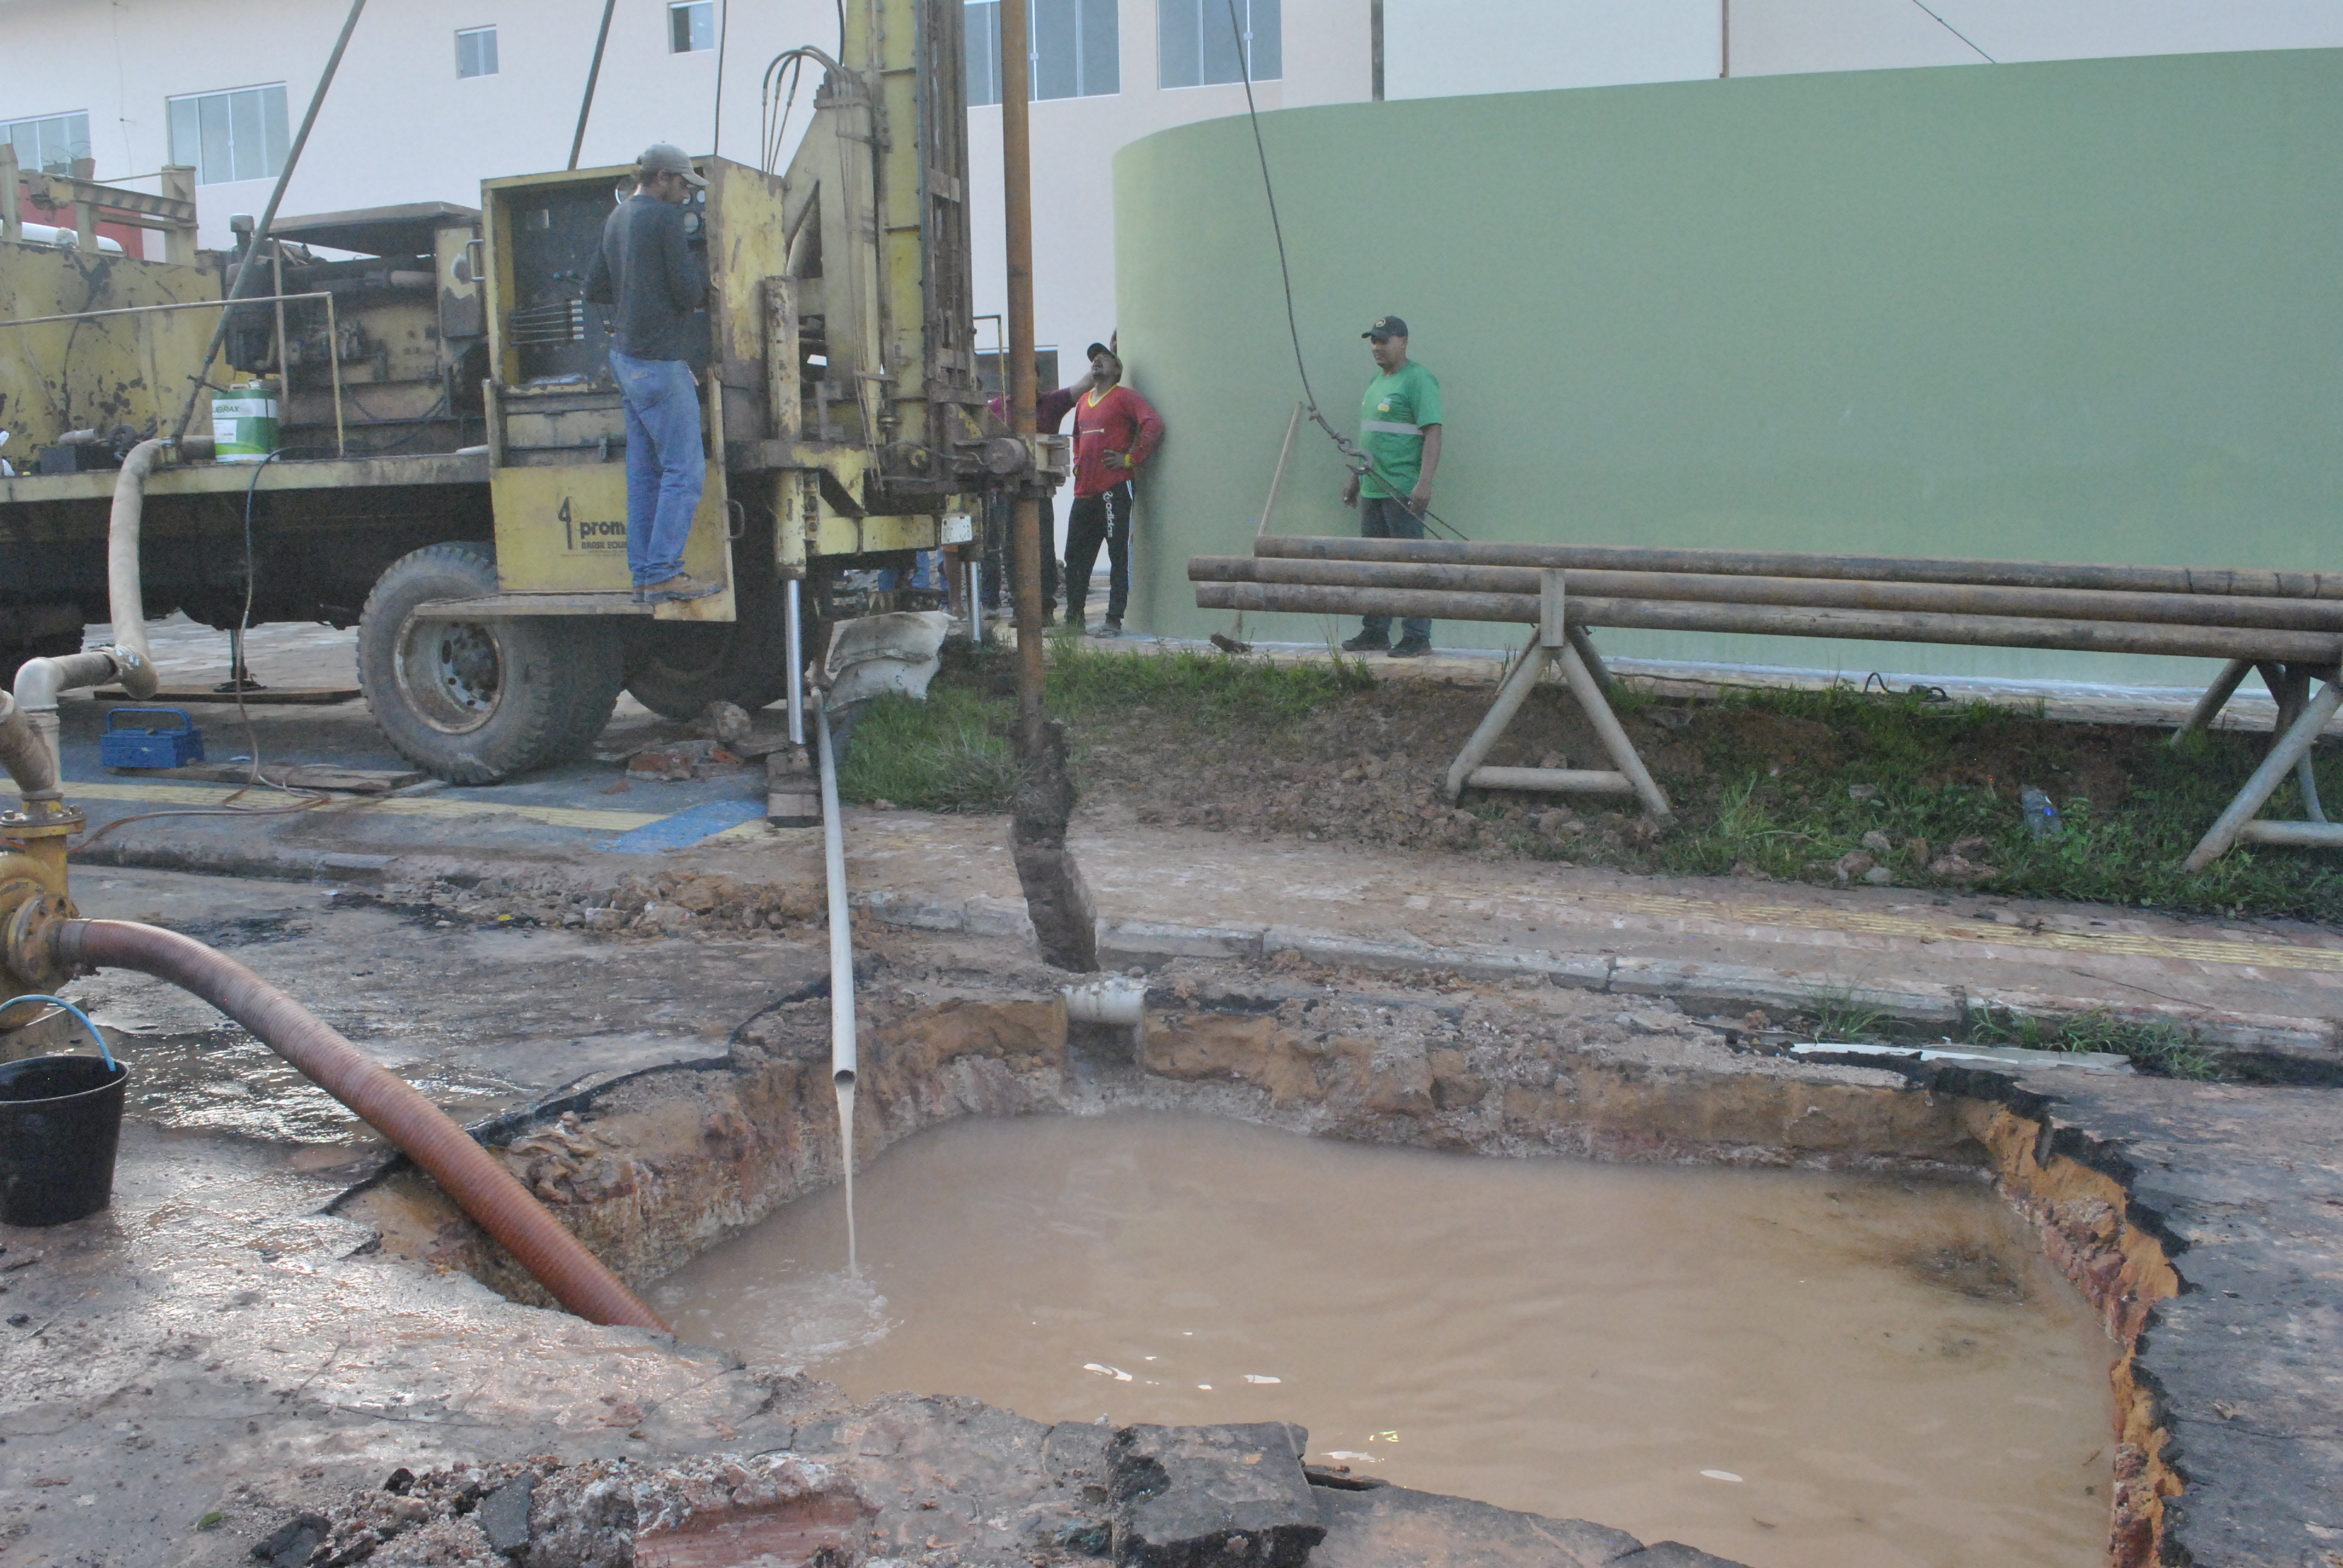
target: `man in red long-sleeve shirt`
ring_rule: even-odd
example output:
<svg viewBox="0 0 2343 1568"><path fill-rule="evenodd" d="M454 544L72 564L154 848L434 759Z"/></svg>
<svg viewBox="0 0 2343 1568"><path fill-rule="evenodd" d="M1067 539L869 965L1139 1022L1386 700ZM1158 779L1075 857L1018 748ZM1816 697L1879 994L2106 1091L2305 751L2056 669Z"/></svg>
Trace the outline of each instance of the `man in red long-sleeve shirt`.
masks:
<svg viewBox="0 0 2343 1568"><path fill-rule="evenodd" d="M1067 626L1082 627L1090 579L1101 545L1105 545L1110 559L1110 588L1105 620L1091 635L1103 638L1120 637L1130 588L1129 555L1133 494L1131 477L1162 439L1164 422L1142 397L1120 383L1123 367L1109 346L1093 342L1087 349L1091 367L1091 387L1075 398L1075 498L1070 512L1065 568Z"/></svg>
<svg viewBox="0 0 2343 1568"><path fill-rule="evenodd" d="M1004 497L988 500L984 559L987 578L982 598L988 608L1009 603L1012 598L1013 548L1009 539L1010 506ZM1078 397L1091 387L1091 377L1087 373L1071 386L1038 393L1036 427L1040 434L1057 434ZM1054 524L1050 507L1044 502L1041 513L1043 600L1042 625L1055 624L1061 563L1054 547ZM1011 421L1006 395L989 399L990 412L1005 426Z"/></svg>

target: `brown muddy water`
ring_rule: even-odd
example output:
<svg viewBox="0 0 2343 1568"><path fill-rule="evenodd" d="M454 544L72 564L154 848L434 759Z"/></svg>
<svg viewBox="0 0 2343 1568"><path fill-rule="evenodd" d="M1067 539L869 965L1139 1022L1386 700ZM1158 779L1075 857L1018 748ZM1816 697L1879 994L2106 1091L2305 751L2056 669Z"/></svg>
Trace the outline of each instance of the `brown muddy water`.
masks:
<svg viewBox="0 0 2343 1568"><path fill-rule="evenodd" d="M686 1337L820 1375L860 1399L895 1389L974 1396L1036 1419L1186 1423L1288 1419L1307 1426L1313 1457L1395 1483L1681 1541L1763 1568L2093 1568L2106 1561L2113 1347L2016 1219L1984 1187L1818 1174L1500 1160L1334 1142L1209 1117L1122 1112L1097 1117L964 1121L914 1136L870 1163L859 1182L861 1279L848 1276L845 1206L836 1191L807 1198L667 1277L654 1299Z"/></svg>

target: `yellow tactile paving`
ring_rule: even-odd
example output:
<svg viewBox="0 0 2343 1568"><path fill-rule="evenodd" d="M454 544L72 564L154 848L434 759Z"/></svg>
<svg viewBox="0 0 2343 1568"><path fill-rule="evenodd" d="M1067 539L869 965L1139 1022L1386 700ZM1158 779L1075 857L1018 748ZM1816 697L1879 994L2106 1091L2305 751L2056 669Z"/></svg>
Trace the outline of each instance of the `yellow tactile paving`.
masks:
<svg viewBox="0 0 2343 1568"><path fill-rule="evenodd" d="M2343 973L2343 949L2115 931L2098 934L1975 920L1953 920L1866 910L1773 903L1741 903L1666 895L1606 893L1588 901L1604 908L1666 919L1711 920L1731 924L1853 932L1924 941L1956 941L2006 948L2108 956L2134 957Z"/></svg>

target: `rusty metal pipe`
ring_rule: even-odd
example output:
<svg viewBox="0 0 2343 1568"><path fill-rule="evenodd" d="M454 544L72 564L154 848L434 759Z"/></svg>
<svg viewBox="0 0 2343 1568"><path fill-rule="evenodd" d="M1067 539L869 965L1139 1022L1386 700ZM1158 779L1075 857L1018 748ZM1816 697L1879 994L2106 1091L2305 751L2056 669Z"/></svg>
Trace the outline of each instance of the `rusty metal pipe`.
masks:
<svg viewBox="0 0 2343 1568"><path fill-rule="evenodd" d="M2343 654L2343 635L2273 629L1760 605L1572 597L1569 612L1574 624L1606 628L1810 637L2229 658L2247 658L2327 667ZM1423 617L1438 619L1537 624L1541 600L1534 595L1252 583L1198 583L1198 608L1281 613Z"/></svg>
<svg viewBox="0 0 2343 1568"><path fill-rule="evenodd" d="M1006 394L1011 429L1019 437L1031 437L1038 430L1030 140L1029 20L1025 5L1009 5L1000 9L1007 336ZM1045 672L1042 596L1042 550L1054 548L1054 535L1039 498L1022 490L1012 498L1011 538L1014 621L1018 638L1017 681L1021 752L1030 766L1042 755Z"/></svg>
<svg viewBox="0 0 2343 1568"><path fill-rule="evenodd" d="M2209 568L2128 566L1590 545L1515 544L1473 541L1366 539L1342 537L1270 536L1255 540L1256 556L1323 559L1444 562L1493 566L1680 572L1993 586L2343 600L2343 574Z"/></svg>
<svg viewBox="0 0 2343 1568"><path fill-rule="evenodd" d="M167 980L218 1008L376 1129L422 1168L568 1310L591 1322L665 1332L666 1324L547 1211L498 1160L407 1082L388 1071L281 991L232 960L179 933L134 922L70 919L53 927L53 953L70 971L85 966L127 968Z"/></svg>
<svg viewBox="0 0 2343 1568"><path fill-rule="evenodd" d="M1568 596L1817 607L2343 632L2343 602L2111 590L1998 587L1964 584L1572 568L1564 573ZM1227 556L1191 558L1188 569L1191 579L1527 594L1539 592L1538 568L1436 562L1335 560Z"/></svg>

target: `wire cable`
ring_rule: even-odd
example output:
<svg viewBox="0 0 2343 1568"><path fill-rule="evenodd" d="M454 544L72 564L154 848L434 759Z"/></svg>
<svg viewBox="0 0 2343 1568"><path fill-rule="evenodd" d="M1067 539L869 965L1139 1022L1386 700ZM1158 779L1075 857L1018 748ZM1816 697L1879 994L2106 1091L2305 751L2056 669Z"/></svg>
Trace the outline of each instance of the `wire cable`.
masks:
<svg viewBox="0 0 2343 1568"><path fill-rule="evenodd" d="M1965 34L1956 27L1940 14L1922 0L1912 0L1915 5L1941 26L1988 63L1999 64L1997 60L1985 51Z"/></svg>
<svg viewBox="0 0 2343 1568"><path fill-rule="evenodd" d="M109 1070L118 1066L104 1036L82 1009L65 999L47 993L28 992L8 999L0 1008L10 1007L20 1001L35 1001L52 1004L63 1010L77 1020L97 1046Z"/></svg>
<svg viewBox="0 0 2343 1568"><path fill-rule="evenodd" d="M719 0L719 29L713 115L709 156L713 160L720 147L721 113L725 65L729 43L729 0Z"/></svg>
<svg viewBox="0 0 2343 1568"><path fill-rule="evenodd" d="M1402 487L1372 457L1332 426L1321 410L1311 384L1299 332L1289 260L1252 86L1250 55L1234 0L1225 0L1238 54L1247 110L1271 218L1293 356L1310 418L1332 440L1357 478L1372 475L1394 498L1402 496ZM1427 506L1418 517L1461 541L1467 537Z"/></svg>

